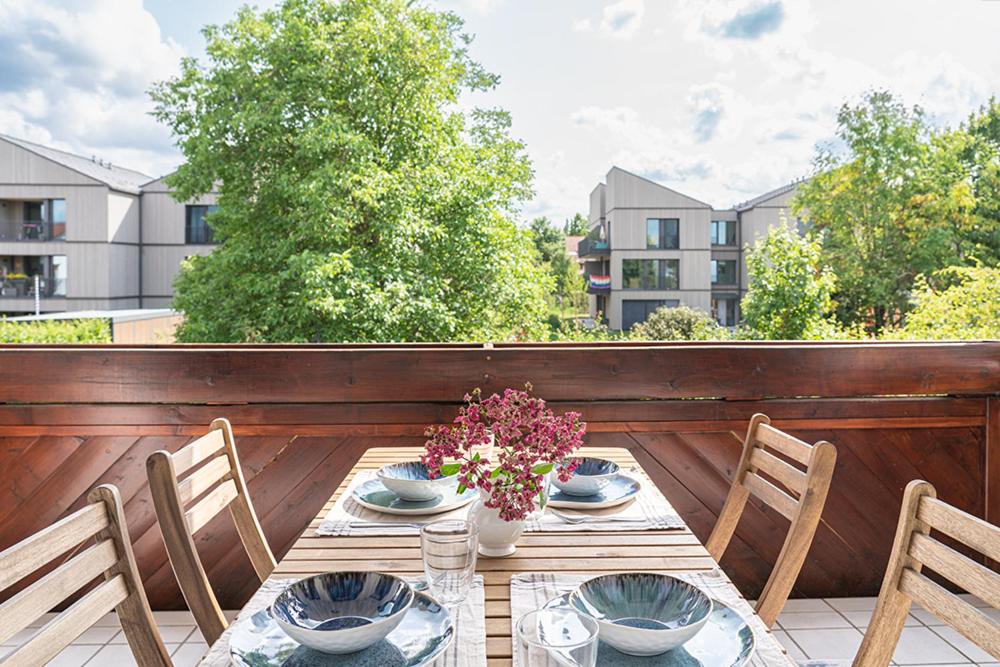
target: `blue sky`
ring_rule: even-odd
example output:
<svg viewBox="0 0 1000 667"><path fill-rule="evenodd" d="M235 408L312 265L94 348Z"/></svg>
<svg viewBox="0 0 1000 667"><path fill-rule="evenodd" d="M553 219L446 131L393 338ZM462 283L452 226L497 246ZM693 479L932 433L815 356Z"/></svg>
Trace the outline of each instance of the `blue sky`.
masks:
<svg viewBox="0 0 1000 667"><path fill-rule="evenodd" d="M921 103L938 123L955 124L1000 88L1000 2L989 0L626 0L427 0L459 13L474 36L472 55L503 78L499 89L466 102L502 106L513 112L515 135L525 141L536 169L536 197L522 210L525 218L544 214L559 220L586 207L588 193L614 163L724 208L808 173L816 145L832 139L837 107L874 87L889 87L910 103ZM0 0L0 131L106 159L158 176L181 161L168 133L151 118L145 92L151 82L173 74L180 56L202 53L201 25L225 21L243 3L229 0Z"/></svg>

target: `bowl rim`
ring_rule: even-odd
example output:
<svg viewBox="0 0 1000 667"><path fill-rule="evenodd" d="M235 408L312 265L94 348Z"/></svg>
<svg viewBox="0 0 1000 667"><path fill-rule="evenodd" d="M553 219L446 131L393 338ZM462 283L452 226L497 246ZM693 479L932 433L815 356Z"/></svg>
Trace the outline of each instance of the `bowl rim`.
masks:
<svg viewBox="0 0 1000 667"><path fill-rule="evenodd" d="M630 631L649 633L676 632L691 628L707 622L714 609L714 600L703 590L699 587L678 577L661 573L639 571L641 572L631 572L609 573L595 576L582 582L573 590L569 593L568 600L571 606L580 612L591 617L600 624L606 624L619 628L626 628ZM580 591L585 585L599 579L624 575L642 575L674 580L696 591L708 602L704 615L680 627L672 628L667 627L659 628L641 628L617 624L610 620L602 619L592 615L587 609L577 606L575 601L583 598Z"/></svg>
<svg viewBox="0 0 1000 667"><path fill-rule="evenodd" d="M599 457L583 456L575 456L571 459L587 459L601 461L609 463L614 466L614 470L612 472L590 475L582 474L578 476L575 470L569 481L571 482L577 476L581 479L595 480L609 477L613 477L621 474L621 466L613 461ZM553 477L553 482L558 482L557 477Z"/></svg>
<svg viewBox="0 0 1000 667"><path fill-rule="evenodd" d="M358 627L371 627L396 618L407 612L416 598L416 593L411 583L400 577L390 573L352 570L348 571L340 571L326 572L295 580L283 589L267 608L271 615L279 625L285 624L293 627L299 631L324 633L333 632L342 632L352 630ZM376 575L393 579L403 584L409 594L405 600L405 604L398 609L393 611L390 615L373 619L370 623L352 628L340 628L329 630L319 630L303 626L293 620L286 620L276 613L275 608L278 603L293 587L310 580L332 575L358 575L371 576Z"/></svg>
<svg viewBox="0 0 1000 667"><path fill-rule="evenodd" d="M376 477L381 481L388 479L395 483L400 483L435 484L454 479L456 479L456 475L441 475L435 478L421 479L408 479L390 476L384 473L389 469L404 465L418 464L422 465L429 470L427 465L419 461L403 461L394 463L387 464L379 468L376 472Z"/></svg>

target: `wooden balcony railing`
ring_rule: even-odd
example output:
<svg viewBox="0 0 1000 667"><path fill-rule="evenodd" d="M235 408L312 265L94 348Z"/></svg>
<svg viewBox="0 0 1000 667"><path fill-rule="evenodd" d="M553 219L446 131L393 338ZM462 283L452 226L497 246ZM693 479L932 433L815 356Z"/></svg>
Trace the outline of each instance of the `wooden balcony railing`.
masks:
<svg viewBox="0 0 1000 667"><path fill-rule="evenodd" d="M822 524L795 591L799 596L875 595L882 578L905 483L918 476L936 485L941 499L994 523L1000 522L1000 342L962 343L795 344L770 343L403 345L60 347L0 346L0 550L83 505L88 490L105 481L120 486L140 568L153 608L174 608L182 605L160 537L146 485L145 458L156 449L176 450L221 415L232 420L249 488L273 551L280 558L365 449L377 446L422 444L425 425L450 420L463 394L476 386L489 391L531 382L536 392L558 408L580 410L588 422L589 444L629 447L702 540L707 537L721 508L739 452L738 438L753 412L769 413L775 425L808 441L829 440L838 447L838 463ZM756 596L779 550L787 522L772 511L751 503L722 564L748 597ZM256 584L230 521L218 520L199 533L197 543L224 607L237 608Z"/></svg>

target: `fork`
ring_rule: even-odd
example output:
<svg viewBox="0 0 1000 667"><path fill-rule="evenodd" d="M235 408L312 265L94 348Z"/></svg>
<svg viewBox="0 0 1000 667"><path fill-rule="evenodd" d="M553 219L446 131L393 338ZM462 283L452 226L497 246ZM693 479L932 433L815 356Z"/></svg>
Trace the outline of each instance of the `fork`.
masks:
<svg viewBox="0 0 1000 667"><path fill-rule="evenodd" d="M565 513L550 507L549 511L554 515L567 523L576 524L597 522L614 521L640 523L645 520L641 518L633 518L614 515L597 516L593 515L573 514Z"/></svg>

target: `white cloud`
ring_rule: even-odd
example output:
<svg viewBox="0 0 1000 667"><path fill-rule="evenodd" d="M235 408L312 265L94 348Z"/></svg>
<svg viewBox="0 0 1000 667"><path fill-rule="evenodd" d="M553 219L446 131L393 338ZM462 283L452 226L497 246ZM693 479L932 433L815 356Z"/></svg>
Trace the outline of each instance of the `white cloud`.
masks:
<svg viewBox="0 0 1000 667"><path fill-rule="evenodd" d="M5 0L0 6L0 104L6 110L0 117L0 131L86 154L97 154L116 163L156 174L168 170L178 162L168 131L147 115L151 107L145 92L152 82L174 74L183 51L175 42L163 36L155 18L144 9L140 0Z"/></svg>
<svg viewBox="0 0 1000 667"><path fill-rule="evenodd" d="M645 0L620 0L607 5L603 8L597 29L602 36L622 40L628 40L635 36L641 27L645 9ZM572 24L573 30L577 32L591 32L595 30L594 22L589 18L584 18L576 21Z"/></svg>
<svg viewBox="0 0 1000 667"><path fill-rule="evenodd" d="M609 36L620 39L631 39L640 28L645 8L644 0L621 0L605 7L603 11L600 27L602 32Z"/></svg>

